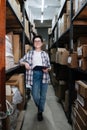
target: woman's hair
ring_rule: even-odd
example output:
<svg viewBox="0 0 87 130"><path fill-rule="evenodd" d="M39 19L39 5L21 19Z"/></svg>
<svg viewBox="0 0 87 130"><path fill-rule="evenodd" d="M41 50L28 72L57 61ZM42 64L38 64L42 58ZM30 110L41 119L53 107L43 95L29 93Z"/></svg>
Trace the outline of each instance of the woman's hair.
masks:
<svg viewBox="0 0 87 130"><path fill-rule="evenodd" d="M34 40L37 38L40 38L42 43L43 41L43 39L41 35L37 35L33 37L33 42L34 44Z"/></svg>

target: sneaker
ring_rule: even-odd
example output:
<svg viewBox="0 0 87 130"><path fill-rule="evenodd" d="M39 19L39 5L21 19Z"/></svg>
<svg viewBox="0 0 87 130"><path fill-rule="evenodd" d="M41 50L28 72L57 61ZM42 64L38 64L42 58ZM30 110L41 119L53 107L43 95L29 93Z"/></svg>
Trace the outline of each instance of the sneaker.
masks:
<svg viewBox="0 0 87 130"><path fill-rule="evenodd" d="M38 112L38 113L37 117L38 121L42 121L43 120L43 116L42 112Z"/></svg>

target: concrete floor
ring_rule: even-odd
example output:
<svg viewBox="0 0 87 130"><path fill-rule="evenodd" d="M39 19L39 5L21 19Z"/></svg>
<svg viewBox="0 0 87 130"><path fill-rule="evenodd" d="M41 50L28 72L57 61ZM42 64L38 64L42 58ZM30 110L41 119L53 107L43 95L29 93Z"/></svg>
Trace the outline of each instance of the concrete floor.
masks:
<svg viewBox="0 0 87 130"><path fill-rule="evenodd" d="M44 118L44 120L40 122L37 121L37 109L34 103L32 97L31 99L28 103L27 105L27 109L26 111L23 125L22 130L72 130L72 127L68 124L67 119L63 110L61 106L57 101L57 97L55 95L54 90L52 86L53 85L49 85L49 86L47 94L47 98L45 108L45 110L43 114Z"/></svg>

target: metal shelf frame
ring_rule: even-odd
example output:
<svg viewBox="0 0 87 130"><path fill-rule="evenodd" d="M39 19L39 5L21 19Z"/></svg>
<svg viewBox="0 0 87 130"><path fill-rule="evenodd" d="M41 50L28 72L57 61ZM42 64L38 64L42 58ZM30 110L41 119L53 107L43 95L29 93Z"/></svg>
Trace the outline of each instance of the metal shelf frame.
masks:
<svg viewBox="0 0 87 130"><path fill-rule="evenodd" d="M74 16L73 11L73 0L70 0L70 9L71 7L70 14L70 28L65 31L58 39L55 43L56 44L58 44L54 46L54 43L51 48L53 47L57 48L55 47L60 47L61 43L62 45L64 44L60 42L65 40L66 36L69 41L69 53L73 53L74 49L74 41L76 41L78 37L82 35L82 36L86 35L84 34L87 33L87 24L83 25L77 24L76 26L74 23L75 21L80 20L85 20L80 18L79 20L79 17L84 10L85 8L86 10L87 4L87 0L83 5L82 7ZM69 110L67 115L68 121L71 125L72 121L71 116L72 108L73 100L73 96L75 92L75 80L79 79L82 80L87 80L87 71L84 71L78 68L76 69L68 68L68 81L69 97ZM62 15L65 9L64 9L66 4L66 0L65 0L64 5L63 5L59 14L58 21L59 19ZM56 27L57 25L58 27L58 23L56 26L56 23L54 27L55 27L52 32L53 34ZM78 30L76 33L77 28Z"/></svg>

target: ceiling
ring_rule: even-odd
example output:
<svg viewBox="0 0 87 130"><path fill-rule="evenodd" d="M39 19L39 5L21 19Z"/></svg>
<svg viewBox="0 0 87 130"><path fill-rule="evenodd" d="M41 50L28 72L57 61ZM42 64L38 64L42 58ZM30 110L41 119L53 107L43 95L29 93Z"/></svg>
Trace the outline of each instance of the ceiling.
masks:
<svg viewBox="0 0 87 130"><path fill-rule="evenodd" d="M25 5L27 9L27 13L28 13L30 19L37 21L37 20L41 20L41 7L42 3L40 2L43 0L27 0ZM43 20L47 21L48 19L48 21L53 19L54 15L57 13L60 6L60 0L44 0L44 9L43 16Z"/></svg>

